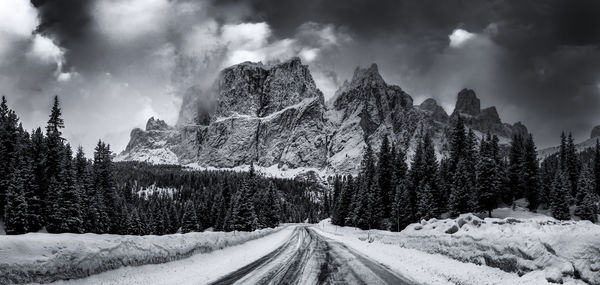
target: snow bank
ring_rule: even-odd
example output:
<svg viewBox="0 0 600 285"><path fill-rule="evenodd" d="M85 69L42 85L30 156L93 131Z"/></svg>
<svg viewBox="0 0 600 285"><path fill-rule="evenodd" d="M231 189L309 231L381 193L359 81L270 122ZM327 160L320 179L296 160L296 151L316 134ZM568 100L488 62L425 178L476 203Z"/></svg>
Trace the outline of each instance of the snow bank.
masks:
<svg viewBox="0 0 600 285"><path fill-rule="evenodd" d="M370 240L418 250L433 254L440 254L461 261L498 268L506 272L512 272L520 275L529 274L541 275L550 282L563 282L574 279L580 279L591 284L600 284L600 226L587 221L559 221L543 215L523 214L521 218L489 218L481 219L471 214L466 214L454 219L437 220L433 219L410 225L401 233L393 233L385 231L373 231L369 233L354 229L354 235L363 240L369 235ZM509 209L499 209L495 215L513 215Z"/></svg>
<svg viewBox="0 0 600 285"><path fill-rule="evenodd" d="M564 277L579 278L591 284L600 284L600 226L587 221L559 221L549 217L540 216L528 219L506 218L502 219L494 218L481 219L471 214L465 214L455 219L438 220L434 219L411 225L401 232L401 239L387 240L387 242L395 242L404 247L418 249L426 252L442 254L463 261L495 267L508 272L515 272L521 275L529 272L542 271L547 280L554 282L562 282Z"/></svg>
<svg viewBox="0 0 600 285"><path fill-rule="evenodd" d="M444 255L427 253L419 250L399 246L400 241L404 239L403 234L377 230L365 231L356 228L332 226L327 219L319 224L318 230L322 235L342 243L357 252L380 263L417 284L449 284L476 285L533 284L540 285L549 283L541 272L531 272L522 276L515 273L510 273L492 267L459 261ZM564 284L583 284L580 280L566 279Z"/></svg>
<svg viewBox="0 0 600 285"><path fill-rule="evenodd" d="M34 233L12 236L0 236L0 284L6 284L36 282L44 283L64 279L81 278L93 274L125 266L162 263L187 257L199 253L206 253L262 237L280 230L282 228L260 230L252 232L238 232L234 233L210 232L179 234L160 236L133 236L86 234L50 234Z"/></svg>

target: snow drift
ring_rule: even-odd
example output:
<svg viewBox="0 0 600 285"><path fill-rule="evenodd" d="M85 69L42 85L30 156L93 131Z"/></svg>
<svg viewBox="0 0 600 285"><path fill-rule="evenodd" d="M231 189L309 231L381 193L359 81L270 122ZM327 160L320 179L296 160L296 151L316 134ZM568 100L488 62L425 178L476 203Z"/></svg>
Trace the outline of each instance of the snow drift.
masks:
<svg viewBox="0 0 600 285"><path fill-rule="evenodd" d="M403 247L416 249L430 253L442 254L458 260L499 268L504 271L517 273L521 275L535 271L542 271L548 281L562 283L564 278L580 279L591 284L600 284L600 226L587 221L559 221L549 217L539 217L528 219L504 218L505 219L491 218L481 219L471 214L465 214L455 219L438 220L434 219L410 225L397 236L382 236L378 235L374 237L386 243L396 243Z"/></svg>
<svg viewBox="0 0 600 285"><path fill-rule="evenodd" d="M262 237L277 231L282 228L275 229L265 229L252 232L210 232L179 234L160 236L131 236L87 234L53 234L35 233L13 236L0 236L0 284L9 284L35 282L46 283L58 280L81 278L97 273L126 266L161 263L184 258L199 253L206 253Z"/></svg>

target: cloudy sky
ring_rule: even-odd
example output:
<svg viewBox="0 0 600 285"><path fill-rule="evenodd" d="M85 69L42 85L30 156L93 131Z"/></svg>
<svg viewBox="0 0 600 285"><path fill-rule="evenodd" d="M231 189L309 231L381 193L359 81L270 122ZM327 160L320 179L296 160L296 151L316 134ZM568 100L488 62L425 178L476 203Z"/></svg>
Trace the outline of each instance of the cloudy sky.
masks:
<svg viewBox="0 0 600 285"><path fill-rule="evenodd" d="M592 126L600 124L600 16L600 1L524 1L426 0L422 1L316 0L196 1L186 0L6 0L0 0L0 94L6 95L10 104L18 113L27 128L46 124L52 95L59 94L66 123L65 135L74 144L82 144L89 153L98 139L106 140L118 153L126 146L131 128L143 126L149 117L156 116L172 124L176 122L183 94L191 85L208 86L222 67L248 60L268 62L299 56L309 65L317 84L330 97L342 82L350 77L354 68L376 62L386 81L401 86L419 102L433 96L451 113L458 90L466 87L475 89L484 106L497 106L502 119L507 122L523 121L533 133L539 147L555 145L561 130L572 131L578 140L586 139Z"/></svg>

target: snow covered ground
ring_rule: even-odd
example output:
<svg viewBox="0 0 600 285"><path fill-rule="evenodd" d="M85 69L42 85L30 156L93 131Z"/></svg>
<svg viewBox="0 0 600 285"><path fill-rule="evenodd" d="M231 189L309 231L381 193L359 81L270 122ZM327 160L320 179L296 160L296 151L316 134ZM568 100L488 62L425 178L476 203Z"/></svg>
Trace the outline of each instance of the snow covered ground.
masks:
<svg viewBox="0 0 600 285"><path fill-rule="evenodd" d="M225 233L221 232L210 232L179 234L160 236L130 236L87 234L52 234L34 233L12 236L0 236L0 284L36 282L48 282L64 279L80 278L101 272L127 266L162 263L170 261L183 259L198 258L209 253L219 255L215 251L257 239L261 240L266 239L275 245L278 240L288 235L290 231L283 228L267 229L250 232ZM269 249L268 244L258 248L259 253L245 252L232 255L230 259L238 259L242 262ZM130 269L113 270L117 275L136 267L125 267ZM157 284L152 282L145 284Z"/></svg>
<svg viewBox="0 0 600 285"><path fill-rule="evenodd" d="M579 222L572 221L562 222L541 215L525 219L508 218L502 219L494 218L482 219L467 213L456 219L436 220L411 225L399 233L384 231L364 231L354 228L332 226L327 219L319 224L319 228L324 235L342 242L361 253L382 263L402 274L419 282L430 284L546 284L550 281L567 284L600 284L600 226L585 221Z"/></svg>

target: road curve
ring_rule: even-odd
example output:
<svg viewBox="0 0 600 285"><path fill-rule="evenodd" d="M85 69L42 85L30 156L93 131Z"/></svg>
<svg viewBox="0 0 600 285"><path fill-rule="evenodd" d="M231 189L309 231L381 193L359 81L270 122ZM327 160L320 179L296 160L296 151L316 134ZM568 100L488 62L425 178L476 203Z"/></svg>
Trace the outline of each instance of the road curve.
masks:
<svg viewBox="0 0 600 285"><path fill-rule="evenodd" d="M212 283L216 285L241 284L395 284L406 285L415 283L399 275L377 262L359 254L353 250L338 242L323 236L309 227L305 226L297 226L288 240L281 246L272 252L250 264Z"/></svg>

